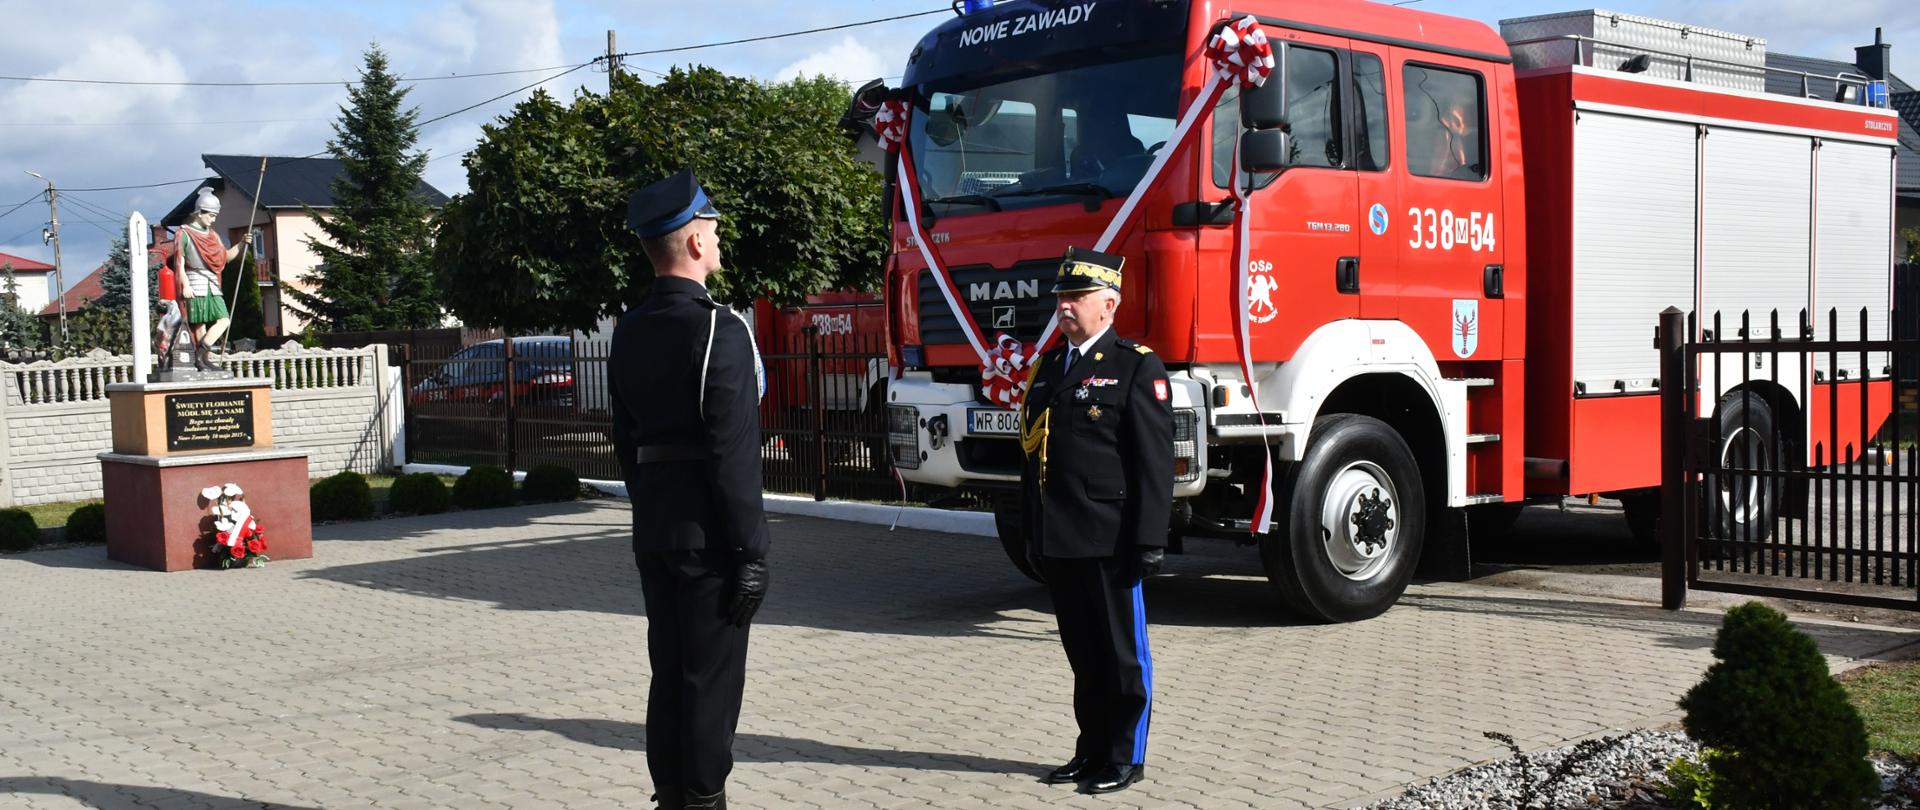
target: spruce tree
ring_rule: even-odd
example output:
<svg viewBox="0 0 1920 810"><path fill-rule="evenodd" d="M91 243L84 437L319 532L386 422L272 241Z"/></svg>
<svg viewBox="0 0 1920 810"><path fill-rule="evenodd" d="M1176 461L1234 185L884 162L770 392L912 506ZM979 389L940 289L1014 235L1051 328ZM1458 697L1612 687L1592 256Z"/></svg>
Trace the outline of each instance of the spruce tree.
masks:
<svg viewBox="0 0 1920 810"><path fill-rule="evenodd" d="M129 247L125 236L115 236L111 242L109 254L101 277L102 295L93 302L92 306L128 312L131 296ZM148 295L155 295L151 284Z"/></svg>
<svg viewBox="0 0 1920 810"><path fill-rule="evenodd" d="M300 278L312 290L286 289L296 308L322 332L359 331L432 327L439 322L441 308L429 266L431 208L416 194L428 158L415 150L417 109L402 108L409 91L399 86L383 51L376 44L367 51L360 82L349 90L349 101L334 124L335 137L328 145L330 154L344 166L331 188L334 205L328 217L308 207L308 214L332 242L310 241L321 261L316 269Z"/></svg>
<svg viewBox="0 0 1920 810"><path fill-rule="evenodd" d="M44 344L41 332L41 326L34 314L19 307L18 283L11 263L0 263L0 350L11 351L23 351L41 348Z"/></svg>

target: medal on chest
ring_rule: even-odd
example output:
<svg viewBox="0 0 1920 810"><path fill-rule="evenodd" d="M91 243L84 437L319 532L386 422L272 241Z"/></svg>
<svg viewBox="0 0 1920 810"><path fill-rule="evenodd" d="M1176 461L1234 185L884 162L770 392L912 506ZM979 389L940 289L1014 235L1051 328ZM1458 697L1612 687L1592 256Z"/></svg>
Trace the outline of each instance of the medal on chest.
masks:
<svg viewBox="0 0 1920 810"><path fill-rule="evenodd" d="M1089 398L1090 394L1089 386L1083 385L1077 388L1074 395L1076 399L1085 400Z"/></svg>
<svg viewBox="0 0 1920 810"><path fill-rule="evenodd" d="M1088 408L1087 412L1087 416L1090 420L1097 421L1102 417L1103 413L1098 405L1093 405Z"/></svg>

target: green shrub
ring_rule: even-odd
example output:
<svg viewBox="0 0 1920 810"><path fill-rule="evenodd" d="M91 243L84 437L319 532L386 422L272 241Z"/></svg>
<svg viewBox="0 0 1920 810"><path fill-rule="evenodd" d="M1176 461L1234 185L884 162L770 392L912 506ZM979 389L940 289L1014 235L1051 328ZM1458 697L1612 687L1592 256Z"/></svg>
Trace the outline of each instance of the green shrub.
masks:
<svg viewBox="0 0 1920 810"><path fill-rule="evenodd" d="M446 486L437 475L426 473L414 473L401 476L394 481L390 490L389 507L391 512L420 515L444 513L449 507L449 494Z"/></svg>
<svg viewBox="0 0 1920 810"><path fill-rule="evenodd" d="M94 503L81 506L70 513L65 526L64 538L66 542L97 544L106 542L107 537L105 508L103 504Z"/></svg>
<svg viewBox="0 0 1920 810"><path fill-rule="evenodd" d="M19 508L0 509L0 552L23 552L29 550L39 542L40 534L37 524L31 513Z"/></svg>
<svg viewBox="0 0 1920 810"><path fill-rule="evenodd" d="M503 468L493 465L478 465L471 468L457 479L452 492L452 500L455 506L465 509L491 508L512 505L515 499L512 475Z"/></svg>
<svg viewBox="0 0 1920 810"><path fill-rule="evenodd" d="M1696 810L1722 810L1714 800L1716 784L1712 768L1715 761L1723 755L1713 749L1703 747L1697 757L1680 757L1671 762L1665 770L1665 775L1671 787L1666 791L1667 797L1680 807Z"/></svg>
<svg viewBox="0 0 1920 810"><path fill-rule="evenodd" d="M1879 790L1879 781L1867 757L1867 738L1863 723L1841 686L1833 680L1813 640L1790 626L1784 615L1755 601L1729 610L1712 650L1716 660L1703 679L1680 700L1686 732L1703 746L1717 750L1705 763L1711 779L1705 781L1714 807L1790 807L1814 810L1863 808Z"/></svg>
<svg viewBox="0 0 1920 810"><path fill-rule="evenodd" d="M373 516L374 506L371 491L365 477L357 473L346 471L329 476L313 484L310 491L311 518L315 521L363 520Z"/></svg>
<svg viewBox="0 0 1920 810"><path fill-rule="evenodd" d="M546 502L571 501L578 498L580 491L580 483L577 475L567 468L554 465L543 465L531 468L521 485L521 493L524 500L531 502Z"/></svg>

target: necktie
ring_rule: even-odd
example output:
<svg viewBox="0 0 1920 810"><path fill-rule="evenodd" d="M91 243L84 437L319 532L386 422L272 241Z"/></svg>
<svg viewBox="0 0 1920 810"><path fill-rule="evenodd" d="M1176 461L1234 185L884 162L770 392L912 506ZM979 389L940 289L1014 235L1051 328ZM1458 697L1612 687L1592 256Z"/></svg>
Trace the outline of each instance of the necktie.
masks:
<svg viewBox="0 0 1920 810"><path fill-rule="evenodd" d="M1076 346L1069 349L1064 370L1071 370L1071 367L1079 360L1080 353Z"/></svg>

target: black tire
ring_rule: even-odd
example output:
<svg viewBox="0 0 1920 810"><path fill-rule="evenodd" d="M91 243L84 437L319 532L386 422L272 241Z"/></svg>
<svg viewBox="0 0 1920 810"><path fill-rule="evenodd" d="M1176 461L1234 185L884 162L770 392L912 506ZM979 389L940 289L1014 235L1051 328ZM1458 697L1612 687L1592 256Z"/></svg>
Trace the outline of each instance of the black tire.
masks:
<svg viewBox="0 0 1920 810"><path fill-rule="evenodd" d="M1044 578L1027 558L1027 544L1024 526L1022 499L1017 497L1003 496L994 500L995 528L1004 552L1016 568L1024 575L1035 582L1044 583Z"/></svg>
<svg viewBox="0 0 1920 810"><path fill-rule="evenodd" d="M1712 538L1737 542L1762 542L1772 533L1784 494L1780 479L1719 473L1706 476L1702 489L1706 526ZM1723 399L1716 411L1716 441L1712 450L1718 454L1718 469L1773 469L1779 466L1781 442L1772 411L1765 399L1754 393L1742 390Z"/></svg>
<svg viewBox="0 0 1920 810"><path fill-rule="evenodd" d="M1382 614L1404 593L1418 563L1427 523L1423 484L1415 459L1406 442L1388 425L1371 417L1344 414L1318 418L1303 460L1292 466L1276 493L1286 507L1284 522L1259 542L1268 578L1292 609L1308 619L1326 622L1360 621Z"/></svg>

